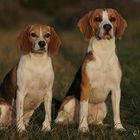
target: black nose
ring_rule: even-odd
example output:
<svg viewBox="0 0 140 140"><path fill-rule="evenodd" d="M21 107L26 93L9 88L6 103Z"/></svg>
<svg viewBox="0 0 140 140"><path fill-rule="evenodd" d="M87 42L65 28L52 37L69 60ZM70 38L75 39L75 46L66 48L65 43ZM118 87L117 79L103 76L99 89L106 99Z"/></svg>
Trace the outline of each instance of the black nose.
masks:
<svg viewBox="0 0 140 140"><path fill-rule="evenodd" d="M102 27L107 31L110 31L111 29L111 25L110 24L106 24Z"/></svg>
<svg viewBox="0 0 140 140"><path fill-rule="evenodd" d="M44 48L45 44L46 45L45 41L39 41L38 44L40 47L40 48Z"/></svg>

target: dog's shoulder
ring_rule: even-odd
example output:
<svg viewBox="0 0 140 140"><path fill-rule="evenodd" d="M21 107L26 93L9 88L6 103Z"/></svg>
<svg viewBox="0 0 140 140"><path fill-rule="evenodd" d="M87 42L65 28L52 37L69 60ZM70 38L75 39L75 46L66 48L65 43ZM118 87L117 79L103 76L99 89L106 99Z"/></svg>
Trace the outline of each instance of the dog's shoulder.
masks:
<svg viewBox="0 0 140 140"><path fill-rule="evenodd" d="M81 77L83 77L83 72L84 74L85 68L87 63L93 60L95 60L95 58L92 52L87 52L84 58L82 65L81 65L76 73L75 77L70 87L66 96L66 97L69 96L75 96L79 101L80 99L81 87L82 79L85 80Z"/></svg>

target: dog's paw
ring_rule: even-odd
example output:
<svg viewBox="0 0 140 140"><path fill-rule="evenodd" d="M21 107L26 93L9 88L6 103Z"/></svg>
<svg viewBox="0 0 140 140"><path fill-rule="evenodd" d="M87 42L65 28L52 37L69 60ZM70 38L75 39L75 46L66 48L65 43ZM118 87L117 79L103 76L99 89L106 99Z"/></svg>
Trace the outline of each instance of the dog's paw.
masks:
<svg viewBox="0 0 140 140"><path fill-rule="evenodd" d="M115 127L114 125L115 130L121 131L125 131L127 130L123 127L121 123L115 123Z"/></svg>
<svg viewBox="0 0 140 140"><path fill-rule="evenodd" d="M18 123L17 130L19 133L27 132L26 131L25 125L19 125Z"/></svg>
<svg viewBox="0 0 140 140"><path fill-rule="evenodd" d="M46 132L50 132L51 130L51 128L50 123L46 123L45 125L43 122L43 126L41 130L41 131Z"/></svg>
<svg viewBox="0 0 140 140"><path fill-rule="evenodd" d="M81 133L88 133L89 132L89 128L87 127L79 127L78 131Z"/></svg>

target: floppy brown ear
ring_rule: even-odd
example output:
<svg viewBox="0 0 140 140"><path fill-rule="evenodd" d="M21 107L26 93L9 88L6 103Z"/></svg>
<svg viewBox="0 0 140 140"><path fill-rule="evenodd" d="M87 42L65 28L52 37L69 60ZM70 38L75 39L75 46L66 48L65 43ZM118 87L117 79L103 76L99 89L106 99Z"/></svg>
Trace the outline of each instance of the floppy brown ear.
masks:
<svg viewBox="0 0 140 140"><path fill-rule="evenodd" d="M89 39L93 36L94 32L93 28L91 26L90 21L89 21L91 16L92 16L93 11L90 11L90 12L84 15L78 22L78 26L80 29L80 30L83 34L86 39Z"/></svg>
<svg viewBox="0 0 140 140"><path fill-rule="evenodd" d="M21 51L25 54L29 53L31 51L31 47L32 45L30 41L29 40L29 30L31 26L27 26L19 35L18 34L17 41L20 46Z"/></svg>
<svg viewBox="0 0 140 140"><path fill-rule="evenodd" d="M50 42L48 46L48 50L51 56L53 56L57 53L59 48L61 44L61 40L60 39L56 33L53 27L51 27L51 35Z"/></svg>
<svg viewBox="0 0 140 140"><path fill-rule="evenodd" d="M127 26L127 23L125 19L115 10L115 11L117 18L117 27L116 34L117 38L121 40L125 30Z"/></svg>

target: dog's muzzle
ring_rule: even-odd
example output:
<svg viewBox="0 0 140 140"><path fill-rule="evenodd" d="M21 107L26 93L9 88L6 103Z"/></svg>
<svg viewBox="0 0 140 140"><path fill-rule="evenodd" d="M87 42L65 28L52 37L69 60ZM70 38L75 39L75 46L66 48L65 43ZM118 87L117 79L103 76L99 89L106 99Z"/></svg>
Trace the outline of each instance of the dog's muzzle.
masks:
<svg viewBox="0 0 140 140"><path fill-rule="evenodd" d="M45 41L43 40L38 40L40 41L36 41L35 46L32 47L32 52L35 53L41 53L39 54L46 52L47 50L47 45Z"/></svg>

